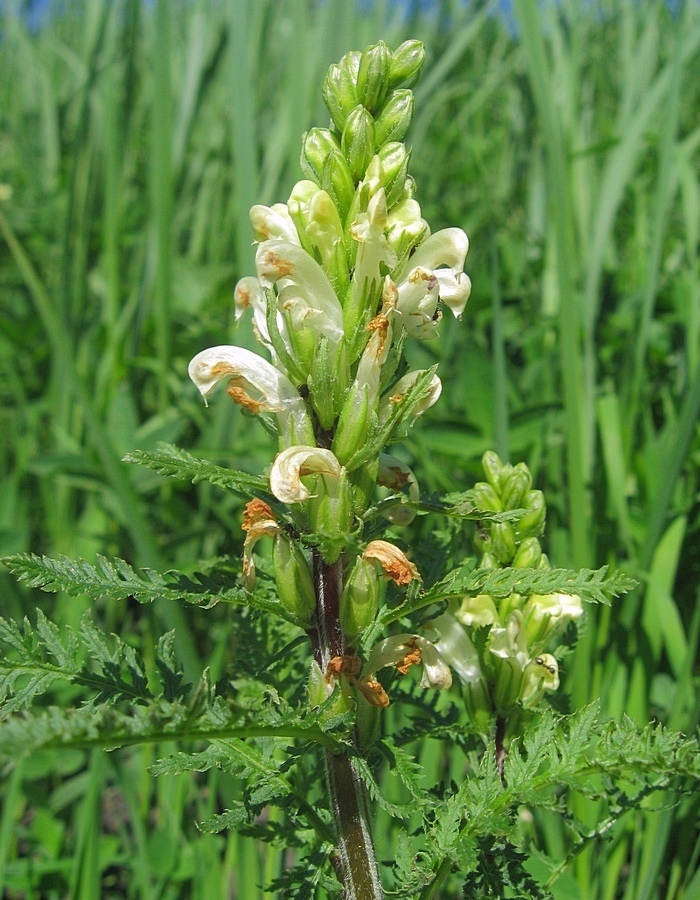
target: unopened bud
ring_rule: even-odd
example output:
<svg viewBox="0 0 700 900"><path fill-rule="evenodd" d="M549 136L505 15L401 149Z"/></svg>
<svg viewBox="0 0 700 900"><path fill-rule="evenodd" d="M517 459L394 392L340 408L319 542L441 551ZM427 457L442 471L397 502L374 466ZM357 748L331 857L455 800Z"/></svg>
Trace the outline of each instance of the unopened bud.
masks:
<svg viewBox="0 0 700 900"><path fill-rule="evenodd" d="M358 102L355 82L347 67L343 65L342 60L340 65L331 65L324 79L322 91L324 101L330 113L334 125L338 132L342 133L348 115Z"/></svg>
<svg viewBox="0 0 700 900"><path fill-rule="evenodd" d="M374 121L371 115L363 105L357 105L349 115L342 133L341 146L342 151L348 163L351 174L355 182L360 181L375 153Z"/></svg>
<svg viewBox="0 0 700 900"><path fill-rule="evenodd" d="M359 102L368 110L374 112L383 102L389 86L389 76L392 54L385 42L379 41L378 43L370 47L362 54L357 81L357 94Z"/></svg>
<svg viewBox="0 0 700 900"><path fill-rule="evenodd" d="M543 493L539 490L530 490L525 497L523 505L527 511L514 525L515 534L518 537L536 536L542 533L546 517L546 505Z"/></svg>
<svg viewBox="0 0 700 900"><path fill-rule="evenodd" d="M488 481L496 492L500 494L500 481L503 464L497 454L493 451L487 451L482 458L482 465Z"/></svg>
<svg viewBox="0 0 700 900"><path fill-rule="evenodd" d="M417 40L408 40L403 43L393 52L389 70L389 80L390 88L394 89L400 86L410 87L417 81L425 55L423 43Z"/></svg>
<svg viewBox="0 0 700 900"><path fill-rule="evenodd" d="M341 220L345 224L355 193L355 186L345 158L340 150L332 150L325 159L321 182L323 188L332 198L338 210Z"/></svg>
<svg viewBox="0 0 700 900"><path fill-rule="evenodd" d="M368 439L373 421L376 422L376 404L370 397L369 386L353 383L340 415L332 447L334 453L343 465L349 461L364 445Z"/></svg>
<svg viewBox="0 0 700 900"><path fill-rule="evenodd" d="M410 153L402 142L392 141L381 146L377 153L383 173L383 183L387 199L387 206L389 210L399 202L403 195L404 186L410 157Z"/></svg>
<svg viewBox="0 0 700 900"><path fill-rule="evenodd" d="M480 482L473 487L474 504L478 510L492 512L501 512L503 509L500 498L490 483Z"/></svg>
<svg viewBox="0 0 700 900"><path fill-rule="evenodd" d="M516 548L514 531L510 523L504 522L496 522L491 527L491 548L493 553L502 564L509 564L515 554Z"/></svg>
<svg viewBox="0 0 700 900"><path fill-rule="evenodd" d="M501 498L504 509L515 509L520 508L523 504L525 497L530 490L532 485L532 479L528 467L523 463L519 463L514 467L512 471L504 481L502 478L502 485Z"/></svg>
<svg viewBox="0 0 700 900"><path fill-rule="evenodd" d="M315 595L313 581L307 560L298 546L285 534L281 532L275 536L273 548L273 562L278 596L283 607L303 624L309 624L315 609Z"/></svg>
<svg viewBox="0 0 700 900"><path fill-rule="evenodd" d="M330 564L336 561L345 543L347 533L351 530L353 518L351 490L346 472L343 468L340 477L319 475L316 486L316 494L308 500L307 506L310 529L324 540L323 555L325 562Z"/></svg>
<svg viewBox="0 0 700 900"><path fill-rule="evenodd" d="M379 596L379 581L375 565L369 561L359 557L346 583L340 602L340 622L343 631L348 638L353 639L361 634L373 622L377 612Z"/></svg>
<svg viewBox="0 0 700 900"><path fill-rule="evenodd" d="M521 542L513 559L512 563L513 567L520 568L538 568L542 555L542 549L539 540L533 537L527 538Z"/></svg>
<svg viewBox="0 0 700 900"><path fill-rule="evenodd" d="M377 147L381 147L388 142L400 142L408 130L412 120L415 106L413 93L409 90L397 90L391 94L375 121L375 138Z"/></svg>
<svg viewBox="0 0 700 900"><path fill-rule="evenodd" d="M304 134L302 141L302 148L300 160L300 165L305 176L320 186L321 184L325 160L332 151L340 149L337 139L329 129L314 127Z"/></svg>

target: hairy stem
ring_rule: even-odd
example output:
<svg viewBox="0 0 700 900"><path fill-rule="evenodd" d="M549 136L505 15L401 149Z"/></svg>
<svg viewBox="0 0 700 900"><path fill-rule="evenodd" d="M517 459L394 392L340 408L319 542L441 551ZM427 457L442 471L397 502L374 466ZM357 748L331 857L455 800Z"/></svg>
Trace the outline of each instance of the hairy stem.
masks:
<svg viewBox="0 0 700 900"><path fill-rule="evenodd" d="M337 834L341 876L344 888L344 900L380 900L383 896L371 831L367 790L348 752L337 753L325 752L327 778L332 812ZM342 561L330 565L324 562L319 552L314 555L314 577L317 607L317 637L315 649L317 661L325 673L330 660L344 654L345 649L343 636L339 621L340 596L342 589Z"/></svg>

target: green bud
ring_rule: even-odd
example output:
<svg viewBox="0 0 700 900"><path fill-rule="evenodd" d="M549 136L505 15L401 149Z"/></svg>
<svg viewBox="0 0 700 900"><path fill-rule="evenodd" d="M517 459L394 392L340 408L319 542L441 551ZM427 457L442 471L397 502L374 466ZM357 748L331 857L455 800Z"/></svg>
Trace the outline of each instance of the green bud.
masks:
<svg viewBox="0 0 700 900"><path fill-rule="evenodd" d="M342 65L342 60L340 65L331 65L324 79L322 90L323 99L330 113L334 125L338 132L342 133L348 114L357 105L358 101L355 81L347 67Z"/></svg>
<svg viewBox="0 0 700 900"><path fill-rule="evenodd" d="M474 502L478 510L493 512L501 512L503 509L499 496L491 485L485 482L479 482L473 487Z"/></svg>
<svg viewBox="0 0 700 900"><path fill-rule="evenodd" d="M305 176L320 186L322 178L325 161L328 155L334 150L340 149L337 139L329 129L314 127L304 134L302 140L302 148L300 160L300 165Z"/></svg>
<svg viewBox="0 0 700 900"><path fill-rule="evenodd" d="M524 463L520 463L515 466L510 474L504 479L502 479L502 486L501 497L504 509L516 509L522 507L524 502L525 497L530 490L532 485L532 478L528 468Z"/></svg>
<svg viewBox="0 0 700 900"><path fill-rule="evenodd" d="M325 159L321 182L323 188L332 198L337 208L342 221L345 226L355 193L355 186L346 161L340 150L332 150Z"/></svg>
<svg viewBox="0 0 700 900"><path fill-rule="evenodd" d="M389 76L392 54L385 42L379 41L378 43L370 47L362 54L357 81L357 94L359 102L369 111L374 112L383 102L389 88Z"/></svg>
<svg viewBox="0 0 700 900"><path fill-rule="evenodd" d="M375 121L375 138L377 147L381 147L388 142L396 142L401 141L408 130L414 114L414 97L411 90L397 90L391 94Z"/></svg>
<svg viewBox="0 0 700 900"><path fill-rule="evenodd" d="M351 387L341 412L332 445L332 451L338 459L341 465L345 465L366 443L370 435L371 423L376 420L376 412L370 399L370 393L368 385L359 385L355 382Z"/></svg>
<svg viewBox="0 0 700 900"><path fill-rule="evenodd" d="M380 586L376 566L371 562L359 556L347 581L340 602L340 618L341 628L350 641L361 635L367 627L373 623L378 607Z"/></svg>
<svg viewBox="0 0 700 900"><path fill-rule="evenodd" d="M539 535L543 532L546 516L546 504L542 491L536 490L530 490L524 498L524 506L527 511L514 525L515 535L520 538Z"/></svg>
<svg viewBox="0 0 700 900"><path fill-rule="evenodd" d="M538 568L542 555L542 549L539 540L533 537L527 538L521 542L513 559L512 565L517 568Z"/></svg>
<svg viewBox="0 0 700 900"><path fill-rule="evenodd" d="M306 625L310 622L315 610L316 601L312 576L306 558L300 549L283 531L275 536L273 547L273 562L278 596L283 607Z"/></svg>
<svg viewBox="0 0 700 900"><path fill-rule="evenodd" d="M488 481L494 489L500 496L500 480L503 464L497 454L493 451L487 451L482 458L482 465Z"/></svg>
<svg viewBox="0 0 700 900"><path fill-rule="evenodd" d="M375 153L374 121L371 115L363 105L357 105L349 115L342 133L341 146L342 151L348 163L351 174L355 182L361 181L366 169Z"/></svg>
<svg viewBox="0 0 700 900"><path fill-rule="evenodd" d="M483 554L478 568L492 571L500 567L497 559L490 551L486 550Z"/></svg>
<svg viewBox="0 0 700 900"><path fill-rule="evenodd" d="M403 143L396 141L392 141L380 147L377 156L381 164L383 176L383 182L387 199L387 206L390 211L399 202L403 195L404 187L410 155Z"/></svg>
<svg viewBox="0 0 700 900"><path fill-rule="evenodd" d="M505 522L501 523L493 523L490 530L492 552L502 564L509 564L515 554L516 548L514 531L510 523Z"/></svg>
<svg viewBox="0 0 700 900"><path fill-rule="evenodd" d="M412 86L417 80L424 60L425 54L423 43L417 40L408 40L403 43L393 52L389 70L389 83L391 90L401 85L408 87Z"/></svg>
<svg viewBox="0 0 700 900"><path fill-rule="evenodd" d="M322 335L317 343L311 366L311 370L307 382L310 394L310 399L320 425L325 430L330 430L335 422L336 414L334 400L334 390L335 372L327 338Z"/></svg>
<svg viewBox="0 0 700 900"><path fill-rule="evenodd" d="M316 494L307 501L307 506L310 529L324 540L322 551L325 563L331 564L336 561L347 540L346 536L351 529L353 521L352 494L346 471L343 468L340 477L318 474L316 486Z"/></svg>
<svg viewBox="0 0 700 900"><path fill-rule="evenodd" d="M353 501L353 509L358 517L362 517L372 503L376 493L379 460L376 458L354 469L349 474L349 479L352 487Z"/></svg>

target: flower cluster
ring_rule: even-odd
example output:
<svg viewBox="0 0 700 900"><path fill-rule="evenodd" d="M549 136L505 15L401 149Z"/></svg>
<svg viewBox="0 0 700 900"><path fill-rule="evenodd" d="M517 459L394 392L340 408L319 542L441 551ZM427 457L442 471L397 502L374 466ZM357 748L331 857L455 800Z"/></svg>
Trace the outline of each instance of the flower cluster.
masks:
<svg viewBox="0 0 700 900"><path fill-rule="evenodd" d="M433 339L445 305L459 317L468 299L472 285L463 270L469 240L459 227L432 234L415 197L415 183L408 173L410 151L402 141L413 116L412 86L425 56L420 41L407 41L392 53L384 42L346 55L328 71L322 92L331 117L329 128L312 128L302 139L301 167L305 177L293 187L287 203L254 206L249 213L256 245L256 276L243 278L235 288L236 316L252 312L254 332L267 358L237 346L218 346L200 352L190 363L189 374L205 399L223 382L232 400L253 414L267 417L278 435L278 452L269 475L270 494L289 509L285 523L278 521L270 506L257 499L248 504L245 521L244 582L252 590L255 579L253 548L262 537L273 537L278 594L290 615L310 630L324 628L313 574L324 566L337 566L340 644L318 656L328 686L340 674L352 680L374 705L384 705L384 696L369 686L378 667L419 662L423 651L428 674L435 652L421 637L403 635L367 658L361 676L354 662L339 663L374 621L388 580L404 589L419 573L398 547L386 541L363 539L363 519L379 483L395 492L396 502L386 516L395 525L407 524L414 513L401 499L418 499L416 476L405 464L383 452L386 445L439 398L442 384L433 369L407 372L403 350L405 339ZM444 662L439 677L427 674L428 683L448 684Z"/></svg>
<svg viewBox="0 0 700 900"><path fill-rule="evenodd" d="M559 685L558 661L546 648L551 640L568 622L577 620L582 614L581 598L575 595L558 594L525 596L513 593L500 601L487 594L467 597L453 609L432 622L438 636L435 647L460 675L467 707L473 721L485 731L493 715L515 719L519 709L535 706L547 690L555 690ZM549 562L538 541L544 529L546 509L542 491L533 490L528 466L503 464L495 453L489 452L482 459L487 481L475 485L474 494L478 508L492 512L524 510L524 514L515 522L492 522L485 524L476 541L480 554L479 568L494 569L509 566L517 568L549 568Z"/></svg>

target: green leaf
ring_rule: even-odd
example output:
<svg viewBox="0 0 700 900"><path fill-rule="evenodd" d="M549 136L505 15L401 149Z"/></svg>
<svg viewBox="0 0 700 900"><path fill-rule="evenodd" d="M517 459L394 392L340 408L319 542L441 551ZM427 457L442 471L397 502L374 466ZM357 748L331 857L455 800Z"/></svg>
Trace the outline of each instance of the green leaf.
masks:
<svg viewBox="0 0 700 900"><path fill-rule="evenodd" d="M252 594L237 585L230 579L220 573L214 576L197 573L195 579L173 569L163 574L150 569L143 569L138 572L121 559L109 560L99 555L95 565L82 560L73 560L67 557L51 558L25 553L5 557L1 560L13 574L29 586L49 592L63 591L71 596L88 595L93 601L104 598L119 600L131 597L141 603L149 603L159 599L182 601L208 609L220 602L243 605L275 614L295 625L304 624L284 608L274 596Z"/></svg>
<svg viewBox="0 0 700 900"><path fill-rule="evenodd" d="M608 574L608 566L595 570L588 569L574 570L552 568L548 569L508 568L491 570L479 569L465 572L465 568L456 570L424 592L408 597L404 603L393 609L386 609L380 618L381 624L386 625L420 609L441 601L462 598L468 595L488 594L497 599L503 599L514 593L523 595L560 593L580 596L583 601L609 604L613 598L634 588L637 581L618 571Z"/></svg>
<svg viewBox="0 0 700 900"><path fill-rule="evenodd" d="M185 451L170 445L164 445L159 451L134 450L123 457L123 461L138 464L151 469L161 475L189 481L195 484L205 481L219 487L250 497L262 497L267 500L271 495L268 481L265 477L251 475L240 471L229 469L195 457Z"/></svg>

